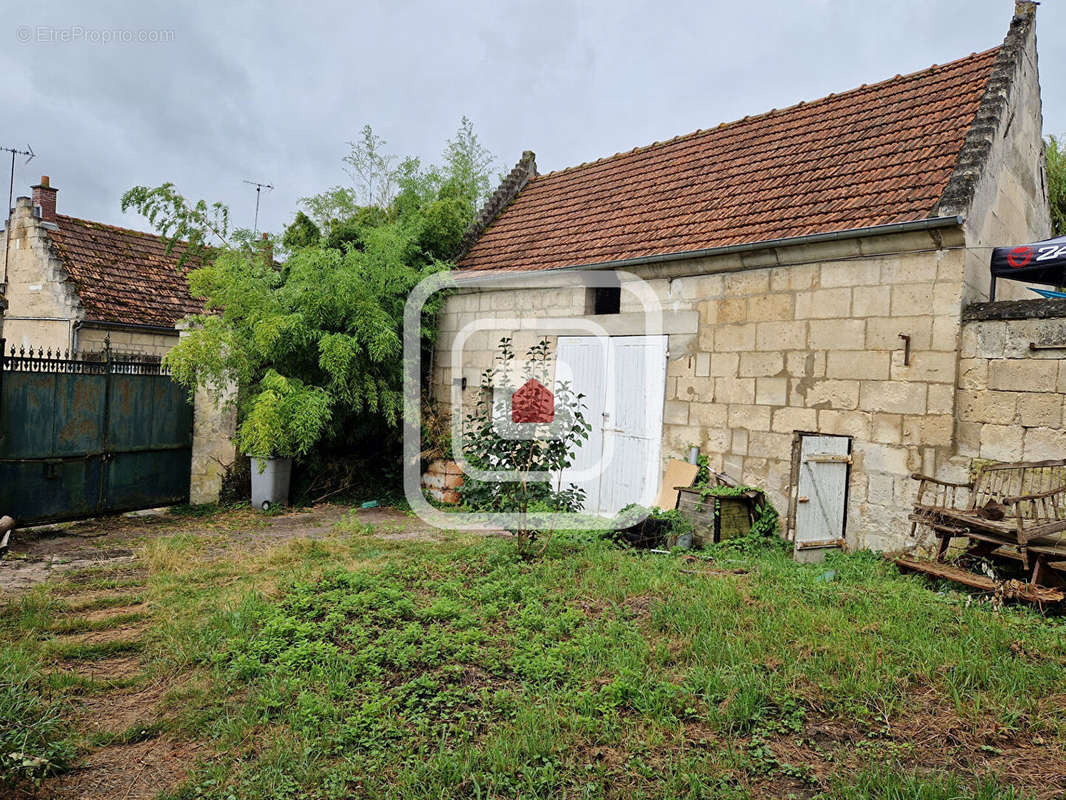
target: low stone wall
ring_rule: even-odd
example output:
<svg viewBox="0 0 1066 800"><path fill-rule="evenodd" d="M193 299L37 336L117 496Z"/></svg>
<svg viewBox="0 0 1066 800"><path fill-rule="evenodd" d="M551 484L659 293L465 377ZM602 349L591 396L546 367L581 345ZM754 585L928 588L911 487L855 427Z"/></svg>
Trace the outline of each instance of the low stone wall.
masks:
<svg viewBox="0 0 1066 800"><path fill-rule="evenodd" d="M957 452L961 456L1004 461L1057 459L1066 458L1066 431L1063 426L1066 395L1066 301L1025 301L973 304L964 312L959 368L956 423Z"/></svg>

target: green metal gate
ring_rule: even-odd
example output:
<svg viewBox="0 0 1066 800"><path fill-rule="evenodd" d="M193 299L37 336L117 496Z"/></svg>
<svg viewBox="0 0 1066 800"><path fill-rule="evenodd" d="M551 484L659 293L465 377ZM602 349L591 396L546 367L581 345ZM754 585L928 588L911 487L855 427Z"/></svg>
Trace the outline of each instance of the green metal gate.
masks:
<svg viewBox="0 0 1066 800"><path fill-rule="evenodd" d="M113 355L109 349L97 359L18 351L3 355L0 371L0 514L11 514L21 525L72 519L187 502L191 462L193 413L185 390L171 379L162 365L134 356Z"/></svg>

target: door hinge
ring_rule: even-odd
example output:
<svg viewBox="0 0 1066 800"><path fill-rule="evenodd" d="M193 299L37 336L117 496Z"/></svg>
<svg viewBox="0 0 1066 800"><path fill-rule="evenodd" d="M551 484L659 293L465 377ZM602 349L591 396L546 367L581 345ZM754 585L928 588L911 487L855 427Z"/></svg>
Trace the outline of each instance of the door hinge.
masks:
<svg viewBox="0 0 1066 800"><path fill-rule="evenodd" d="M852 464L852 459L851 455L828 454L815 454L804 457L804 463L841 463Z"/></svg>
<svg viewBox="0 0 1066 800"><path fill-rule="evenodd" d="M796 549L799 550L837 547L842 548L846 546L846 540L842 538L831 539L799 542L796 543Z"/></svg>

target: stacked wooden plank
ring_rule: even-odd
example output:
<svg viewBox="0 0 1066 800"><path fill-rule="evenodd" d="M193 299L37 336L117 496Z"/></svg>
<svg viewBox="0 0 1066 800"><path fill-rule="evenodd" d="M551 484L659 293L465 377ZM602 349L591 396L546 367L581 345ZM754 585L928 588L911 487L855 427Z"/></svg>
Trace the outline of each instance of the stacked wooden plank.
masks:
<svg viewBox="0 0 1066 800"><path fill-rule="evenodd" d="M1066 596L1062 590L1041 587L1018 581L997 581L989 576L979 575L955 565L900 556L892 560L902 569L920 572L935 578L943 578L996 595L1008 600L1013 599L1036 603L1049 604L1061 602Z"/></svg>

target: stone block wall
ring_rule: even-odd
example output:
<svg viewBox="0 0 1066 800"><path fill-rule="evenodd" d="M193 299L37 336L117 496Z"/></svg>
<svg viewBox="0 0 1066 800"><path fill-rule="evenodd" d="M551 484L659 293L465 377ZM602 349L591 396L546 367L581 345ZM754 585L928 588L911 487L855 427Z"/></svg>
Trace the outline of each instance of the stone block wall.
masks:
<svg viewBox="0 0 1066 800"><path fill-rule="evenodd" d="M1042 106L1039 81L1035 5L1020 2L979 110L937 213L942 215L963 214L967 245L964 299L966 303L987 301L990 289L989 248L1041 240L1051 236L1046 163L1044 155ZM1011 281L998 281L996 299L1007 300L1032 298L1024 284Z"/></svg>
<svg viewBox="0 0 1066 800"><path fill-rule="evenodd" d="M940 208L941 212L965 214L966 241L970 248L967 254L964 300L969 303L987 300L991 283L988 262L990 247L1037 241L1051 236L1051 212L1048 203L1048 179L1044 151L1044 123L1041 111L1035 28L1031 24L1008 35L1007 47L1017 48L1017 57L998 66L989 90L1001 97L985 103L967 146L987 137L987 151L968 203L955 208ZM1028 300L1034 296L1023 284L1013 281L999 281L996 288L996 300Z"/></svg>
<svg viewBox="0 0 1066 800"><path fill-rule="evenodd" d="M61 351L71 348L74 322L81 317L80 303L74 287L61 262L52 251L48 224L33 217L31 198L19 197L11 223L7 297L9 308L3 323L3 334L8 346ZM0 230L0 264L3 264L6 234Z"/></svg>
<svg viewBox="0 0 1066 800"><path fill-rule="evenodd" d="M113 352L120 353L136 353L162 357L179 342L179 336L177 330L172 334L121 328L108 329L94 328L83 328L78 331L77 339L79 352L102 352L106 346L106 339L110 338L110 345Z"/></svg>
<svg viewBox="0 0 1066 800"><path fill-rule="evenodd" d="M233 442L237 423L236 401L238 388L234 385L229 387L217 397L202 388L196 389L193 396L194 414L192 455L190 481L190 504L217 503L226 471L240 457ZM188 336L189 329L185 323L179 323L181 337Z"/></svg>
<svg viewBox="0 0 1066 800"><path fill-rule="evenodd" d="M925 249L920 240L896 242L899 252L863 253L861 241L853 244L857 251L794 253L790 259L812 263L675 279L672 292L690 300L700 312L700 332L693 352L669 362L666 394L665 457L681 457L691 443L700 446L713 467L738 480L765 488L782 514L790 506L793 444L799 432L853 437L847 532L850 545L885 550L904 546L911 492L911 471L941 474L954 468L953 417L963 256L959 249Z"/></svg>
<svg viewBox="0 0 1066 800"><path fill-rule="evenodd" d="M226 469L236 461L238 454L232 440L236 429L236 409L233 403L235 392L231 391L218 400L199 388L194 394L194 414L193 447L190 480L190 503L197 504L217 502Z"/></svg>
<svg viewBox="0 0 1066 800"><path fill-rule="evenodd" d="M450 296L438 320L438 335L431 378L431 395L447 404L452 394L453 381L467 380L465 390L460 388L464 414L476 403L483 372L494 364L501 337L510 336L517 357L522 357L529 347L547 337L554 350L556 337L552 331L521 330L502 323L500 328L463 333L464 329L481 320L512 320L522 318L576 318L584 315L586 299L585 288L578 280L567 285L544 288L533 286L497 291L478 291ZM461 354L457 365L453 364L452 349L461 336Z"/></svg>
<svg viewBox="0 0 1066 800"><path fill-rule="evenodd" d="M1066 431L1063 426L1066 387L1066 301L1024 301L1024 302L984 304L968 309L962 331L958 380L957 449L960 456L1004 461L1066 459Z"/></svg>
<svg viewBox="0 0 1066 800"><path fill-rule="evenodd" d="M793 440L799 431L853 436L854 459L849 490L848 537L851 546L891 549L905 546L914 471L956 476L966 468L953 450L955 400L964 261L961 231L946 231L874 237L693 260L632 270L656 293L670 342L664 402L663 459L683 458L690 445L698 445L714 467L737 480L765 488L782 514L790 505ZM620 315L586 316L586 292L576 272L569 286L526 286L450 296L443 310L432 381L435 396L447 400L453 378L467 378L465 402L472 402L482 370L490 364L501 331L479 333L467 340L459 369L450 367L450 349L462 327L479 319L572 317L606 325L612 334L639 333L639 299L623 290ZM516 331L516 352L539 338L537 331ZM910 338L907 360L902 334Z"/></svg>

